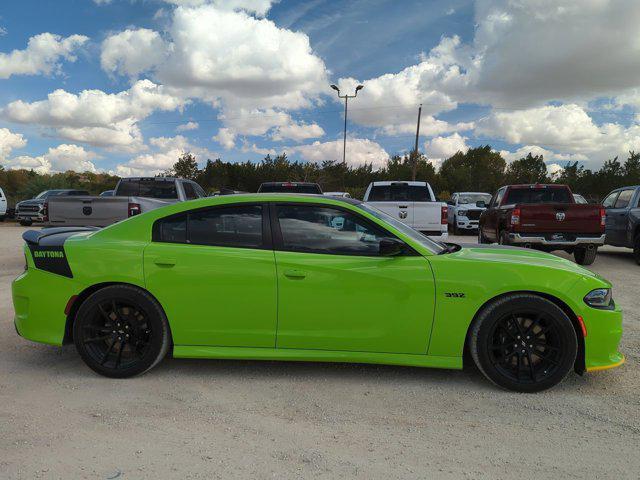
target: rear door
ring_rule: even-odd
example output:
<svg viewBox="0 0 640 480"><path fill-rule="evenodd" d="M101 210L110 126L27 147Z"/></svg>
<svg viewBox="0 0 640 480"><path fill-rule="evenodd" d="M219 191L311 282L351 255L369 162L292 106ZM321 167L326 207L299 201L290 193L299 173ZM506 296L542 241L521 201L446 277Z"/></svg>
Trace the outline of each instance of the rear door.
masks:
<svg viewBox="0 0 640 480"><path fill-rule="evenodd" d="M262 204L237 204L194 210L158 220L154 226L153 241L145 248L144 267L146 286L164 307L171 326L173 340L176 345L191 345L237 347L275 347L277 300L276 269L267 214Z"/></svg>

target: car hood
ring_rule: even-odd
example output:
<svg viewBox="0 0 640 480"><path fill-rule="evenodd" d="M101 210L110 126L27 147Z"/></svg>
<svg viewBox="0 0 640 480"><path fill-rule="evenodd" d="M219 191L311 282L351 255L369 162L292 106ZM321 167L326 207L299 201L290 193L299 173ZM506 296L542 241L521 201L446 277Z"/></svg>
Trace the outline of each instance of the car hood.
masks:
<svg viewBox="0 0 640 480"><path fill-rule="evenodd" d="M25 200L20 202L16 204L16 207L23 206L36 205L41 205L45 203L45 199L32 199L28 200Z"/></svg>
<svg viewBox="0 0 640 480"><path fill-rule="evenodd" d="M570 272L600 279L608 283L606 280L597 274L569 260L547 253L531 249L507 246L493 245L461 244L462 249L457 252L450 254L463 259L470 259L491 262L532 265Z"/></svg>

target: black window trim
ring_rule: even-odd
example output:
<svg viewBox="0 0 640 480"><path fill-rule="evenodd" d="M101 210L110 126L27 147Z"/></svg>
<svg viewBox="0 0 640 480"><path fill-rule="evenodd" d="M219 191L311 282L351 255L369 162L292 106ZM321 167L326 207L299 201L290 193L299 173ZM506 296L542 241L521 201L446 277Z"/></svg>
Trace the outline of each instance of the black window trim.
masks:
<svg viewBox="0 0 640 480"><path fill-rule="evenodd" d="M345 212L355 216L359 220L368 227L385 233L385 238L391 238L402 242L405 246L405 252L398 256L421 256L416 250L387 229L377 224L358 212L338 205L320 202L293 202L273 201L269 203L269 216L271 220L271 230L273 242L273 250L303 254L319 254L339 256L356 256L374 258L381 258L381 255L372 255L360 253L331 253L324 251L302 251L294 249L285 248L282 234L277 214L277 209L279 205L288 206L310 206L324 208L331 208Z"/></svg>
<svg viewBox="0 0 640 480"><path fill-rule="evenodd" d="M270 214L270 209L268 203L262 202L235 202L232 203L201 207L183 211L156 219L152 227L152 242L157 243L167 243L175 245L194 245L204 247L231 248L258 250L273 250L272 232ZM258 206L262 208L262 245L257 247L237 245L238 246L204 244L194 243L189 240L189 222L190 214L213 210L217 210L236 207L250 207L252 206ZM168 220L182 216L186 214L186 232L187 238L185 242L172 242L162 240L160 234L160 225L162 221Z"/></svg>

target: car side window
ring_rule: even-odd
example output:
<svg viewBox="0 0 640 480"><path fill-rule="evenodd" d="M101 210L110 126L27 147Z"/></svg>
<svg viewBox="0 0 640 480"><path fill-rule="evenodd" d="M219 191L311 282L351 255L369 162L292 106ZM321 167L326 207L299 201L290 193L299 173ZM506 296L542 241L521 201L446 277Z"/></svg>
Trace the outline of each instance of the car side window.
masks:
<svg viewBox="0 0 640 480"><path fill-rule="evenodd" d="M153 240L158 242L179 243L185 243L198 245L221 246L243 248L262 248L264 244L262 225L262 207L258 205L240 205L236 206L220 207L201 210L196 210L158 220L154 226Z"/></svg>
<svg viewBox="0 0 640 480"><path fill-rule="evenodd" d="M620 192L618 191L617 191L610 194L603 200L602 205L606 208L612 208L616 202L618 196Z"/></svg>
<svg viewBox="0 0 640 480"><path fill-rule="evenodd" d="M198 198L198 196L193 186L190 182L182 182L182 184L185 194L185 199L190 200Z"/></svg>
<svg viewBox="0 0 640 480"><path fill-rule="evenodd" d="M345 210L315 205L284 205L277 205L277 216L282 237L282 246L284 250L298 252L346 255L378 256L380 240L391 235L356 215Z"/></svg>
<svg viewBox="0 0 640 480"><path fill-rule="evenodd" d="M633 196L634 190L630 189L626 189L621 191L615 203L615 208L627 208L629 205Z"/></svg>

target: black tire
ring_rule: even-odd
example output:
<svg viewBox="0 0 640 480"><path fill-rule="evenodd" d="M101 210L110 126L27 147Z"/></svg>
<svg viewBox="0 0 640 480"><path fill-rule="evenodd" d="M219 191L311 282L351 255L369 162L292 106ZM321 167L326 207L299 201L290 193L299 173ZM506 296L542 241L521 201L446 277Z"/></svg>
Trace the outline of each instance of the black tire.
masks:
<svg viewBox="0 0 640 480"><path fill-rule="evenodd" d="M633 254L634 252L634 257L638 265L640 265L640 234L638 234L635 239Z"/></svg>
<svg viewBox="0 0 640 480"><path fill-rule="evenodd" d="M501 231L499 234L498 239L499 237L499 244L507 246L510 245L510 242L508 234L506 231Z"/></svg>
<svg viewBox="0 0 640 480"><path fill-rule="evenodd" d="M478 229L478 244L487 244L489 243L485 236L483 235L481 226Z"/></svg>
<svg viewBox="0 0 640 480"><path fill-rule="evenodd" d="M20 220L19 222L21 226L31 226L33 222L30 220Z"/></svg>
<svg viewBox="0 0 640 480"><path fill-rule="evenodd" d="M1 216L0 217L0 223L4 222L6 217L3 215Z"/></svg>
<svg viewBox="0 0 640 480"><path fill-rule="evenodd" d="M453 224L453 232L455 236L460 235L460 230L457 225L457 219L458 218L454 217Z"/></svg>
<svg viewBox="0 0 640 480"><path fill-rule="evenodd" d="M126 378L141 374L151 369L166 356L170 343L170 332L166 317L161 307L153 297L141 289L126 285L114 285L99 290L88 297L82 304L78 310L73 327L73 336L77 351L86 364L97 373L111 378Z"/></svg>
<svg viewBox="0 0 640 480"><path fill-rule="evenodd" d="M484 376L497 385L508 390L529 393L545 390L561 382L573 368L578 350L577 336L570 319L559 307L550 301L532 294L512 294L498 299L487 306L479 313L471 329L469 340L470 352L475 363Z"/></svg>
<svg viewBox="0 0 640 480"><path fill-rule="evenodd" d="M574 258L576 263L580 265L589 265L593 264L596 258L597 254L597 247L590 249L586 247L576 247L574 250Z"/></svg>

